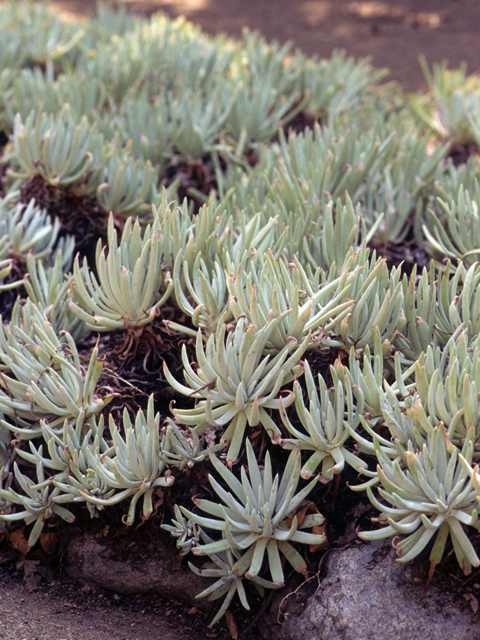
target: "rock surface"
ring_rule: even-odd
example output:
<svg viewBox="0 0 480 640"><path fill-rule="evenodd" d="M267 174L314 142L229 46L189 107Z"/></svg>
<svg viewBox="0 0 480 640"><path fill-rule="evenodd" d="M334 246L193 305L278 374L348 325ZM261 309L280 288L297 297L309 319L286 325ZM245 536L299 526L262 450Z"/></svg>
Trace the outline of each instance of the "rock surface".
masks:
<svg viewBox="0 0 480 640"><path fill-rule="evenodd" d="M355 544L350 547L332 551L328 554L322 570L324 577L314 581L314 593L308 597L303 588L279 592L271 605L271 613L260 622L260 629L265 640L480 640L480 613L474 615L466 601L459 602L460 598L452 593L447 593L434 583L425 589L425 571L417 565L403 565L395 561L395 553L389 544L383 541L369 544ZM282 622L281 627L277 623L277 618Z"/></svg>
<svg viewBox="0 0 480 640"><path fill-rule="evenodd" d="M176 566L171 550L157 542L143 545L139 555L138 550L127 546L103 543L90 533L83 533L72 538L65 548L65 565L69 576L84 583L123 594L155 593L164 597L177 598L194 603L197 608L211 609L211 603L204 600L195 600L195 596L207 587L212 582L197 576L187 568Z"/></svg>

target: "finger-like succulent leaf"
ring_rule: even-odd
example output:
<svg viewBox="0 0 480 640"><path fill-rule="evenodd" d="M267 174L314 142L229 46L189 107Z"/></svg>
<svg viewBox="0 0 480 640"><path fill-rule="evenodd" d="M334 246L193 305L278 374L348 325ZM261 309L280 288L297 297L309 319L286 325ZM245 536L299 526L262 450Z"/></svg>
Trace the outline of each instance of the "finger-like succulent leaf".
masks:
<svg viewBox="0 0 480 640"><path fill-rule="evenodd" d="M193 548L194 555L203 555L227 551L244 550L248 553L237 560L231 571L236 575L254 579L260 574L266 552L273 582L277 585L283 584L284 578L280 554L284 555L296 569L306 573L306 565L296 563L297 553L289 541L310 544L323 544L326 540L323 534L306 533L300 530L304 527L323 524L324 520L320 514L299 524L296 517L289 519L317 482L316 477L296 495L296 490L300 477L300 453L298 447L291 452L282 478L273 477L270 457L267 451L262 471L256 460L251 444L247 439L246 445L249 477L243 467L241 471L241 483L212 453L211 458L213 465L235 495L223 489L213 477L209 477L214 490L224 503L219 505L205 500L195 499L195 505L220 519L205 518L182 508L183 513L201 526L224 532L222 539Z"/></svg>
<svg viewBox="0 0 480 640"><path fill-rule="evenodd" d="M178 467L180 469L186 468L191 468L197 463L202 462L208 456L208 451L203 449L204 439L199 437L194 428L189 427L188 432L180 429L172 420L168 419L165 434L161 444L161 457L164 462L169 465ZM214 453L219 451L224 447L223 443L209 448Z"/></svg>
<svg viewBox="0 0 480 640"><path fill-rule="evenodd" d="M23 510L5 514L4 512L0 513L0 520L7 521L24 520L27 525L33 524L28 540L29 548L35 545L42 531L46 520L50 518L55 514L68 522L73 522L75 519L74 515L60 504L73 501L73 496L61 494L60 489L53 487L51 480L45 478L42 461L38 460L36 466L36 472L37 484L32 484L30 479L22 474L17 464L14 462L14 475L23 493L18 493L11 487L0 490L0 497L20 506Z"/></svg>
<svg viewBox="0 0 480 640"><path fill-rule="evenodd" d="M68 103L56 116L48 115L40 110L31 113L23 123L20 114L16 115L13 138L15 158L21 168L20 172L10 171L11 176L25 180L33 176L40 175L46 182L55 187L64 187L79 190L91 173L96 172L99 183L98 165L102 164L103 139L88 122L85 116L78 125L76 118L72 117Z"/></svg>
<svg viewBox="0 0 480 640"><path fill-rule="evenodd" d="M308 334L300 345L293 339L287 342L275 357L263 356L264 350L274 331L290 311L286 311L259 330L245 318L240 319L234 330L228 331L224 324L217 337L212 334L204 347L200 330L197 336L196 353L199 368L195 372L187 358L185 349L182 356L187 387L177 382L164 364L165 375L172 387L181 393L197 398L195 409L174 409L174 414L178 422L196 427L197 433L201 434L208 426L227 427L222 436L222 441L230 443L227 460L231 464L238 456L247 424L251 426L262 425L272 437L280 436L280 431L266 409L279 409L279 401L277 396L282 386L303 372L299 361L306 349L310 338ZM283 403L287 406L293 402L294 397L291 391Z"/></svg>
<svg viewBox="0 0 480 640"><path fill-rule="evenodd" d="M433 434L418 452L407 451L404 456L406 468L402 469L398 460L391 460L386 456L379 456L378 474L381 486L379 493L390 506L386 506L379 502L369 486L367 491L372 502L382 512L378 520L387 526L379 530L360 533L360 537L367 540L382 539L398 533L408 535L395 546L400 562L407 562L415 558L426 546L430 540L435 539L429 559L435 566L442 558L448 537L451 537L459 564L466 574L470 573L472 566L480 566L480 560L461 525L473 526L477 520L477 508L476 491L464 463L459 460L459 450L452 445L442 424L433 429ZM463 456L467 463L471 463L473 452L473 426L468 431L462 451Z"/></svg>
<svg viewBox="0 0 480 640"><path fill-rule="evenodd" d="M22 439L29 439L41 435L40 419L47 419L52 428L61 428L65 419L81 424L92 415L100 412L113 396L100 397L94 392L103 367L98 356L98 347L93 348L88 366L82 365L74 339L65 331L59 337L38 308L28 300L19 313L19 321L0 326L0 357L2 364L0 374L0 408L8 419L4 424L12 431L21 434Z"/></svg>
<svg viewBox="0 0 480 640"><path fill-rule="evenodd" d="M126 408L123 414L123 426L124 438L110 414L109 425L113 446L112 455L89 455L89 465L108 486L119 491L111 497L98 497L82 492L86 500L98 505L115 504L130 496L132 497L126 522L129 526L134 523L136 505L139 499L143 497L142 517L147 518L153 513L153 496L156 490L171 485L175 479L168 472L164 474L165 465L160 455L159 414L154 414L153 396L150 396L146 416L142 409L138 411L133 426Z"/></svg>
<svg viewBox="0 0 480 640"><path fill-rule="evenodd" d="M291 423L280 399L280 412L284 424L293 438L279 440L280 444L287 449L293 448L299 444L301 449L312 453L302 468L301 474L303 478L308 479L315 473L318 466L322 465L321 475L325 481L331 480L334 474L341 473L346 462L360 472L366 467L366 463L351 452L345 445L351 430L354 431L360 423L360 418L364 410L363 396L360 389L351 385L349 377L345 376L343 380L338 377L335 368L331 367L331 373L334 384L333 390L328 390L325 381L321 374L318 375L319 392L317 391L308 361L305 364L304 380L307 388L309 403L307 408L303 400L303 395L298 381L294 381L295 405L297 415L306 433L299 430Z"/></svg>
<svg viewBox="0 0 480 640"><path fill-rule="evenodd" d="M140 327L152 322L158 313L158 308L164 304L173 290L173 284L169 270L162 264L163 252L162 238L159 231L147 226L143 234L138 221L134 223L131 218L127 220L119 245L112 215L109 220L108 235L108 253L99 240L97 247L96 260L98 279L90 270L86 261L81 268L77 257L74 264L74 272L72 282L70 308L89 328L99 331L110 331L132 327Z"/></svg>

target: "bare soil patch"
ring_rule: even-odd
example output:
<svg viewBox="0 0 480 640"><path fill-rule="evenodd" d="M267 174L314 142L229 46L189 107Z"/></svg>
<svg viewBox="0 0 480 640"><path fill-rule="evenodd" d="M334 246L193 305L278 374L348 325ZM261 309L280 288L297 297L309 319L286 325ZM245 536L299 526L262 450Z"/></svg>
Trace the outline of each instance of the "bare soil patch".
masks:
<svg viewBox="0 0 480 640"><path fill-rule="evenodd" d="M244 26L261 31L268 39L275 39L282 43L290 40L306 54L328 57L334 48L344 48L354 57L371 56L374 66L390 68L390 78L399 81L406 90L417 90L425 84L418 60L419 55L423 53L430 64L447 58L451 66L457 66L464 60L468 62L468 71L474 72L480 69L480 50L478 46L478 34L480 26L480 3L474 0L311 0L199 0L123 0L131 9L148 15L160 9L173 17L183 15L202 26L209 33L223 32L239 37ZM74 18L94 10L97 0L53 0L52 5Z"/></svg>

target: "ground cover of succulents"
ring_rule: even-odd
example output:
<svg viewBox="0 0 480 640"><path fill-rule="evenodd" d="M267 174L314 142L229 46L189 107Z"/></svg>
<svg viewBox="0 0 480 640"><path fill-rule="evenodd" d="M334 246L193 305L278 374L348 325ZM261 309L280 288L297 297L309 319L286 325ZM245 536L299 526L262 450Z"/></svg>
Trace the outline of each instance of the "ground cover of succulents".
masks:
<svg viewBox="0 0 480 640"><path fill-rule="evenodd" d="M207 35L188 21L156 15L146 19L100 5L97 16L79 25L63 22L39 4L11 3L1 10L0 101L1 158L0 325L0 525L4 543L29 559L39 552L57 557L68 528L127 531L162 537L175 559L209 581L197 597L216 601L208 622L212 628L254 618L271 592L284 586L291 575L314 576L325 551L356 536L365 541L391 537L400 562L425 562L427 583L441 569L469 577L478 566L479 434L480 266L479 197L480 81L463 70L423 64L429 92L408 97L365 59L355 60L338 51L328 60L310 58L246 30L241 42Z"/></svg>

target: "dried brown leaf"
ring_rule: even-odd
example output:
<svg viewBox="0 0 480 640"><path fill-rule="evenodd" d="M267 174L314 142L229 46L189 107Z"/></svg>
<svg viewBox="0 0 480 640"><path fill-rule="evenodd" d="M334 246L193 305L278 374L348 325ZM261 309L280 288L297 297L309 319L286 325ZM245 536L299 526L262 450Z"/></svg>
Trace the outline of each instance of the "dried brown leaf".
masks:
<svg viewBox="0 0 480 640"><path fill-rule="evenodd" d="M473 594L469 593L464 593L463 596L465 600L469 601L471 609L475 615L477 613L479 608L479 604L478 600Z"/></svg>
<svg viewBox="0 0 480 640"><path fill-rule="evenodd" d="M287 525L289 528L292 524L295 517L297 518L297 522L298 528L300 528L306 516L307 515L320 513L316 506L313 502L308 502L304 508L293 516L287 520Z"/></svg>
<svg viewBox="0 0 480 640"><path fill-rule="evenodd" d="M44 532L40 534L40 543L42 547L47 554L51 554L55 551L58 541L58 536L53 532Z"/></svg>
<svg viewBox="0 0 480 640"><path fill-rule="evenodd" d="M237 640L239 635L239 630L233 615L228 609L225 613L226 624L230 634L233 639L233 640Z"/></svg>
<svg viewBox="0 0 480 640"><path fill-rule="evenodd" d="M309 550L311 553L328 548L329 544L325 536L325 542L320 544L313 545L309 545ZM312 528L311 532L314 534L326 536L326 525L317 525Z"/></svg>
<svg viewBox="0 0 480 640"><path fill-rule="evenodd" d="M95 534L95 538L98 539L107 536L109 532L110 526L108 524L104 526L103 529Z"/></svg>
<svg viewBox="0 0 480 640"><path fill-rule="evenodd" d="M21 527L13 531L8 534L8 538L14 549L18 551L23 557L27 554L30 548L27 540L24 534L25 527Z"/></svg>

